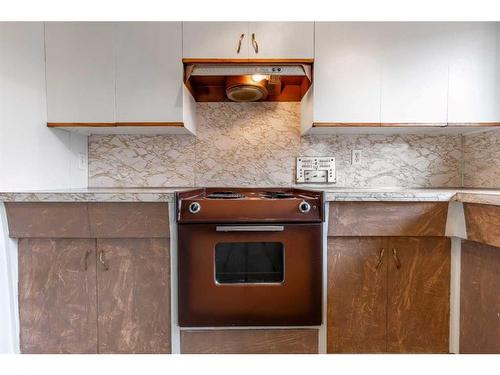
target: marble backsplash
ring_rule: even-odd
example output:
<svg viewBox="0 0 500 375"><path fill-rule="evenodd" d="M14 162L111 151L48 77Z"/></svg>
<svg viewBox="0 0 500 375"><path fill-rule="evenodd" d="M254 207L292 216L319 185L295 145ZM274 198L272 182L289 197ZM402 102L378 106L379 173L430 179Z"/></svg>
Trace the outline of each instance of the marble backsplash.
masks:
<svg viewBox="0 0 500 375"><path fill-rule="evenodd" d="M464 152L463 175L463 186L473 188L500 188L500 131L496 130L482 133L468 135L464 136Z"/></svg>
<svg viewBox="0 0 500 375"><path fill-rule="evenodd" d="M197 107L198 125L197 136L91 136L89 140L89 187L154 187L189 186L289 186L294 184L295 172L295 157L300 156L336 156L337 182L330 186L341 187L459 187L462 183L462 137L458 135L396 135L392 136L376 135L310 136L300 137L300 109L298 103L199 103ZM362 149L361 165L350 165L351 149Z"/></svg>

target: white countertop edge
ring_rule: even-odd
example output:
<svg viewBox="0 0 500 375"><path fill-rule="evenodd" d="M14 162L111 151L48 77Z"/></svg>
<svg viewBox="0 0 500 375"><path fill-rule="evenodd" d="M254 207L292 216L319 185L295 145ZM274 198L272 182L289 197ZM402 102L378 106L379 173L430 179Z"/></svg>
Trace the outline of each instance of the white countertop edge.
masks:
<svg viewBox="0 0 500 375"><path fill-rule="evenodd" d="M383 188L377 189L354 189L345 188L335 189L321 188L316 186L309 189L324 191L326 201L334 202L349 201L390 201L413 202L423 201L432 202L460 201L470 203L479 203L500 205L500 190L490 189L406 189L387 189ZM163 202L170 203L174 201L175 192L189 190L195 188L178 187L180 188L133 188L85 189L22 191L0 192L0 202ZM306 189L308 187L300 187Z"/></svg>

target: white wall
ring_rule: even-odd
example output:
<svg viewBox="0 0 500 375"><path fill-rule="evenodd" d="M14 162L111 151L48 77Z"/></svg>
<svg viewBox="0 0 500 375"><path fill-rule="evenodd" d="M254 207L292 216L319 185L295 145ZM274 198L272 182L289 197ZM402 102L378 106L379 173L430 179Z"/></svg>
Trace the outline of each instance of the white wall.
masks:
<svg viewBox="0 0 500 375"><path fill-rule="evenodd" d="M46 127L47 112L45 78L44 24L40 23L0 22L0 191L19 190L76 188L87 186L87 171L78 169L78 153L87 157L87 137L73 134L60 130L51 130ZM18 344L17 311L17 256L16 242L8 238L5 217L0 222L0 352L15 352ZM4 205L0 203L0 220Z"/></svg>

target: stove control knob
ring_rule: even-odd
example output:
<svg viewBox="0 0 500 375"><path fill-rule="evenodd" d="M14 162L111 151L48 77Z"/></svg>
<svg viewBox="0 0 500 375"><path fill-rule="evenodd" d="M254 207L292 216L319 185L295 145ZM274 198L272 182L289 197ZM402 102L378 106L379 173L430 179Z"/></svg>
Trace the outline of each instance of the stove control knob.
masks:
<svg viewBox="0 0 500 375"><path fill-rule="evenodd" d="M299 205L299 211L303 213L306 213L310 211L311 207L309 203L305 201L302 201Z"/></svg>
<svg viewBox="0 0 500 375"><path fill-rule="evenodd" d="M201 205L198 202L194 202L189 205L188 209L190 213L194 214L198 213L201 209Z"/></svg>

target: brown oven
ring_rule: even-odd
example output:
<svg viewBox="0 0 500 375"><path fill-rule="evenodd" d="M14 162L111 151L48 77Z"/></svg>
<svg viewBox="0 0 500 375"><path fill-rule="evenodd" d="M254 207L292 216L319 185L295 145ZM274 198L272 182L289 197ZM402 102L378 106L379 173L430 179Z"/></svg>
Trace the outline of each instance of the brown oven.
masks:
<svg viewBox="0 0 500 375"><path fill-rule="evenodd" d="M321 325L322 287L322 230L323 202L321 193L305 195L304 191L293 190L294 194L285 201L280 198L268 200L265 217L254 211L264 199L254 190L242 192L243 197L236 198L228 205L229 199L210 199L210 189L201 195L183 199L181 194L177 199L178 222L179 326L276 326ZM299 204L309 207L301 220ZM298 192L304 193L297 197Z"/></svg>

